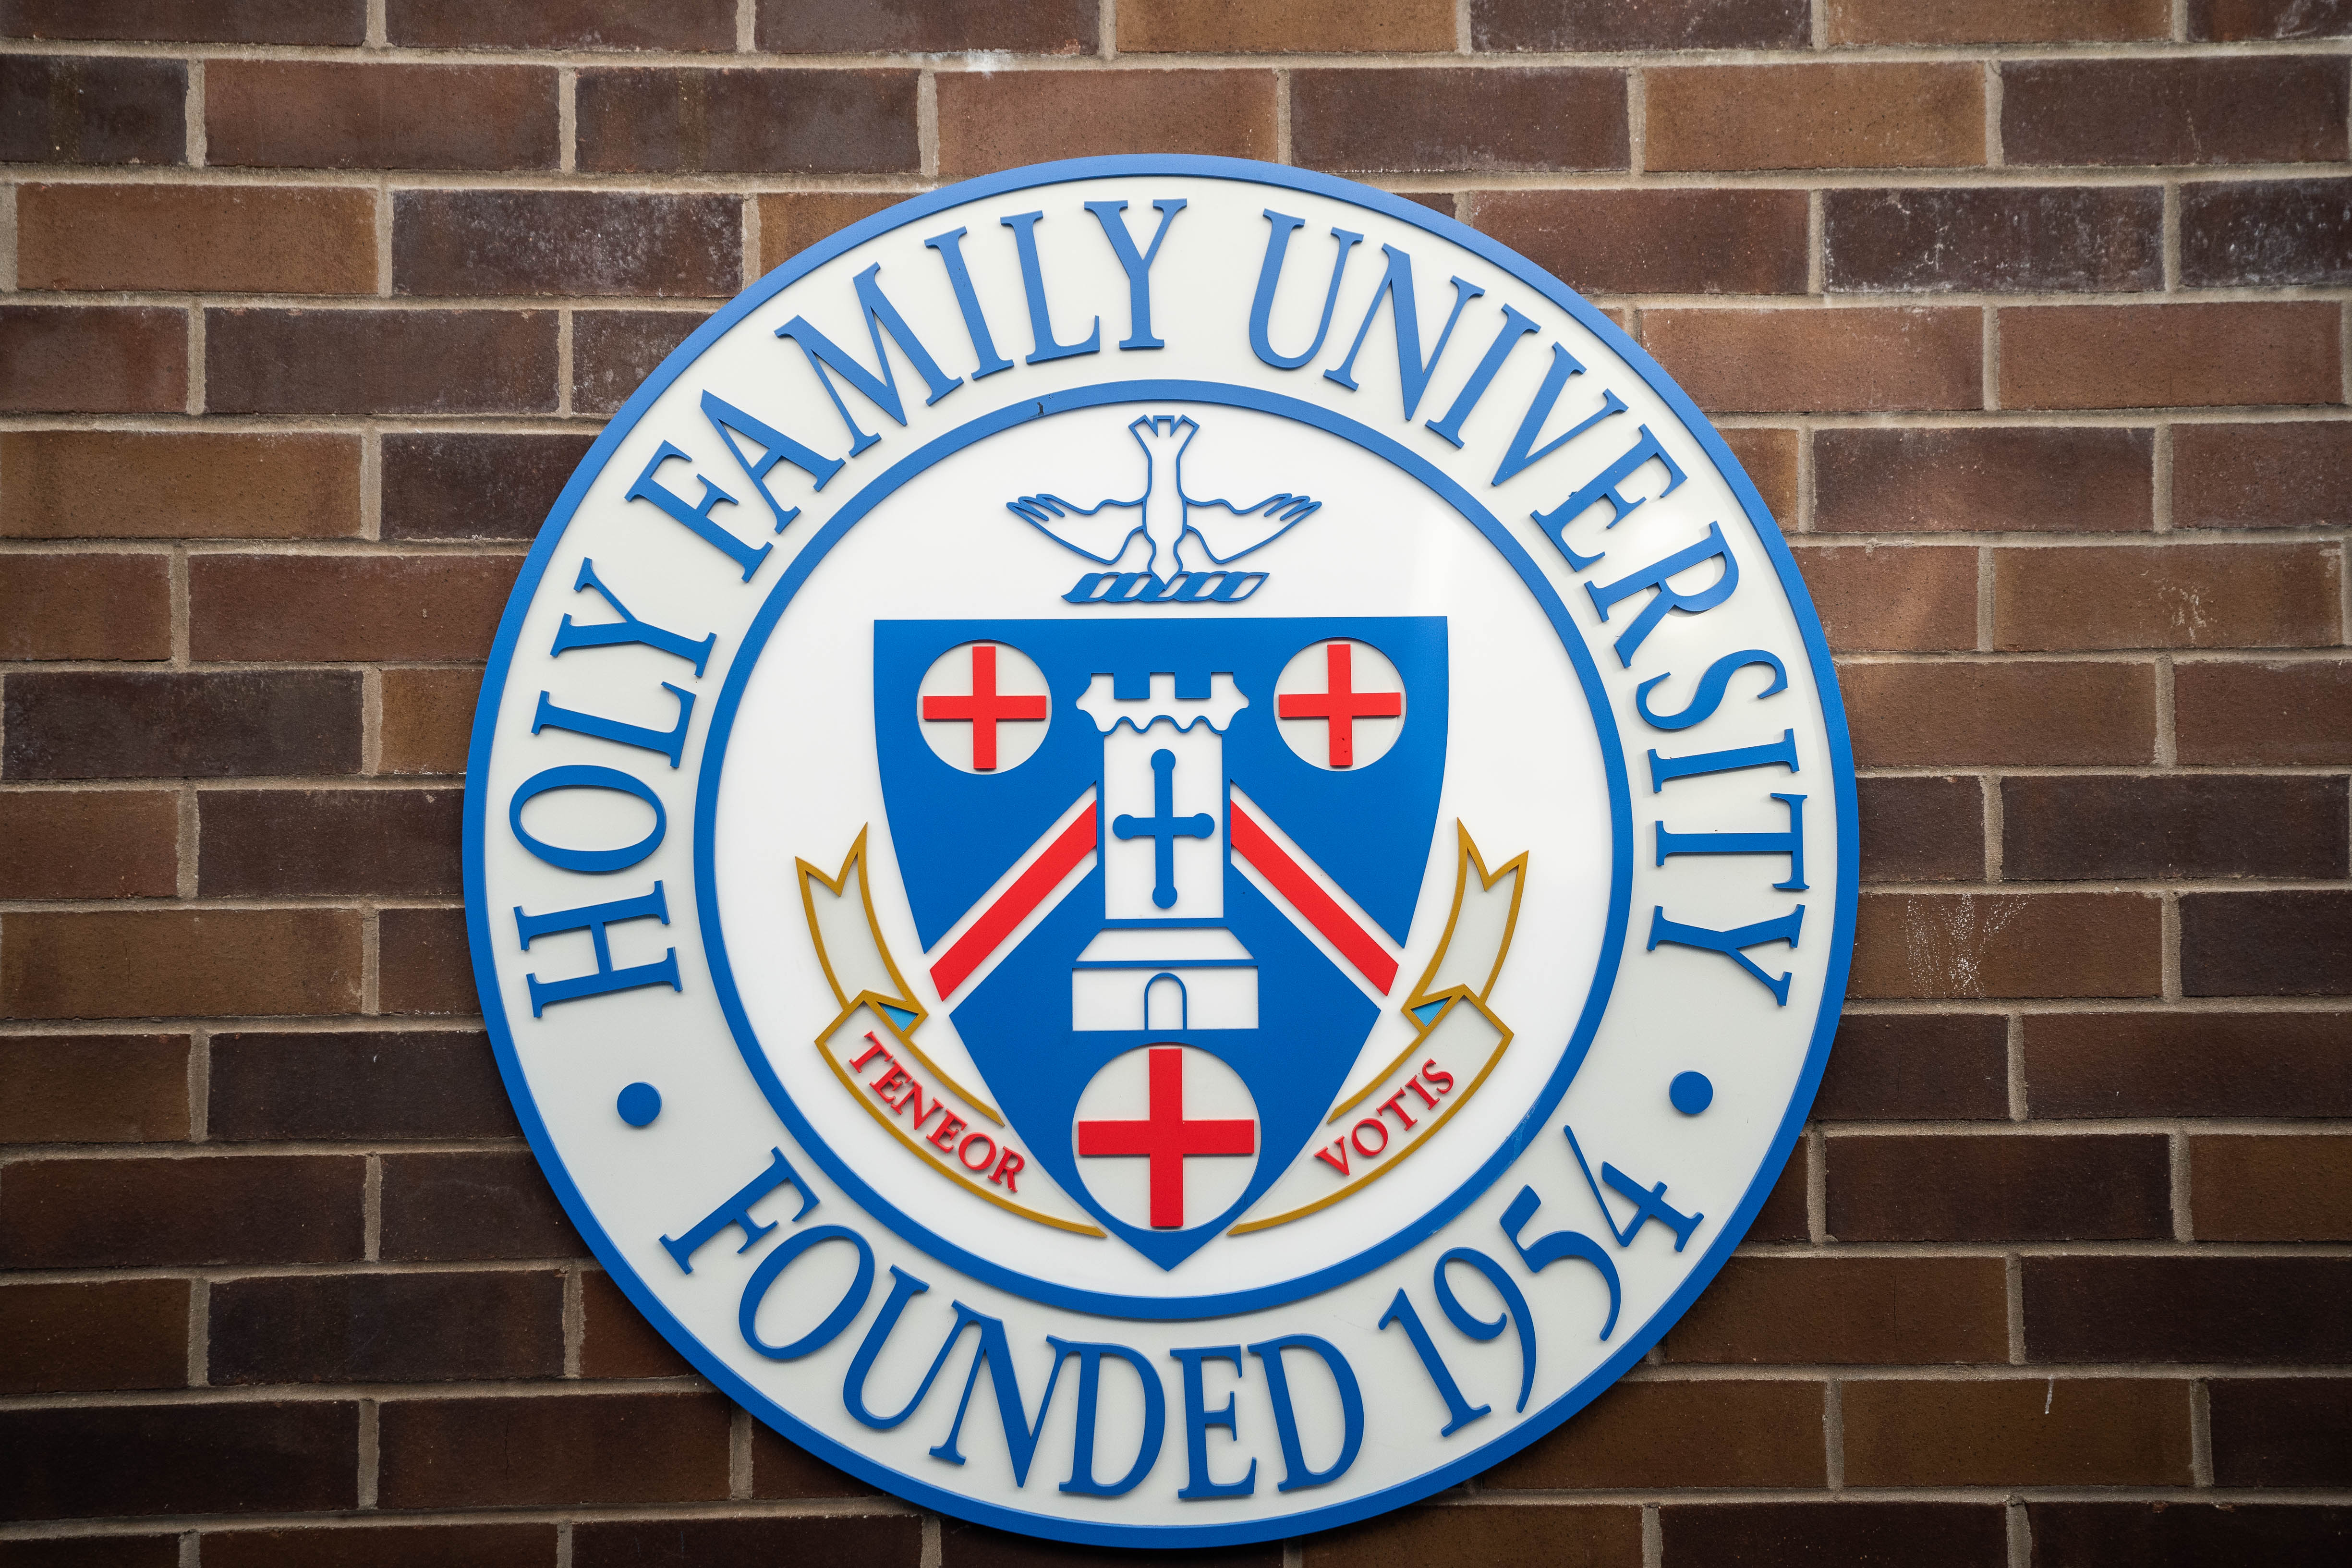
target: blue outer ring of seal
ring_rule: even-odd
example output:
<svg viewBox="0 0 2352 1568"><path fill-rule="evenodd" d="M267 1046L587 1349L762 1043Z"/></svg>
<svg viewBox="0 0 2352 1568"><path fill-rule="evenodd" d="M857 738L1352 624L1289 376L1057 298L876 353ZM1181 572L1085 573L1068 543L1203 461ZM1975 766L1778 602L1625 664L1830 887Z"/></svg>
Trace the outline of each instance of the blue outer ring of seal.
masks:
<svg viewBox="0 0 2352 1568"><path fill-rule="evenodd" d="M1796 1142L1822 1079L1848 975L1858 889L1858 824L1851 743L1830 649L1795 562L1764 503L1718 432L1649 354L1592 306L1532 262L1458 222L1407 199L1324 174L1246 160L1177 155L1119 155L1037 164L940 188L866 218L801 253L704 321L623 405L558 497L522 567L494 640L470 741L462 834L468 937L486 1025L504 1079L536 1157L572 1222L633 1303L704 1376L789 1439L871 1485L950 1515L1036 1536L1099 1545L1194 1549L1290 1537L1366 1520L1456 1484L1534 1443L1606 1390L1664 1335L1721 1268L1767 1199ZM635 1273L564 1168L524 1079L500 999L485 903L483 853L488 824L486 778L501 693L526 613L568 521L622 438L684 368L753 309L818 266L904 223L991 195L1086 179L1143 174L1230 179L1307 192L1372 210L1464 247L1535 290L1604 340L1675 414L1727 479L1778 574L1805 644L1832 756L1840 857L1822 1000L1798 1084L1749 1189L1674 1294L1587 1377L1507 1432L1408 1481L1339 1503L1273 1518L1203 1526L1107 1525L982 1502L889 1468L808 1426L773 1403L686 1331Z"/></svg>
<svg viewBox="0 0 2352 1568"><path fill-rule="evenodd" d="M1587 1054L1611 994L1627 927L1633 850L1631 798L1621 739L1594 662L1554 588L1498 519L1454 479L1392 439L1315 404L1232 384L1147 380L1103 383L1015 403L932 439L869 481L798 552L751 623L714 707L698 784L694 855L698 912L709 963L723 1009L747 1065L794 1136L868 1214L935 1258L1001 1289L1052 1306L1104 1316L1165 1321L1214 1317L1275 1307L1332 1289L1407 1251L1470 1205L1534 1142ZM1475 1172L1412 1222L1348 1258L1280 1283L1209 1296L1150 1297L1079 1289L1017 1271L957 1245L886 1200L831 1147L779 1080L741 1004L727 952L719 907L715 820L725 752L746 686L768 639L798 590L834 544L898 488L949 454L1016 426L1081 407L1148 403L1237 405L1296 420L1347 439L1415 477L1469 521L1518 574L1560 638L1591 711L1607 778L1612 829L1611 892L1595 974L1560 1059L1510 1133Z"/></svg>

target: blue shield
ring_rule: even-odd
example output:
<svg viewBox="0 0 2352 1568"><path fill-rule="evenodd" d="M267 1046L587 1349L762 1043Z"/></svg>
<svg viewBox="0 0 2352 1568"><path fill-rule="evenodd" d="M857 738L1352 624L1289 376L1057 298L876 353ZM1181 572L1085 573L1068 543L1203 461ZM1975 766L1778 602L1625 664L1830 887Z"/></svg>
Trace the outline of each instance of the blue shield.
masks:
<svg viewBox="0 0 2352 1568"><path fill-rule="evenodd" d="M1051 1175L1110 1230L1165 1268L1174 1268L1257 1199L1315 1133L1383 1005L1401 1000L1410 976L1384 986L1350 974L1234 864L1234 791L1267 821L1243 823L1244 848L1263 858L1269 826L1400 946L1408 940L1435 825L1447 733L1447 642L1442 616L1182 621L878 621L876 625L876 731L886 809L917 931L937 965L940 945L1090 789L1097 791L1092 846L1068 841L1072 858L1092 847L1093 868L976 984L945 986L954 1024L1008 1119ZM1080 1096L1102 1067L1129 1050L1175 1043L1212 1053L1240 1076L1256 1105L1256 1167L1242 1196L1218 1213L1139 1227L1104 1210L1080 1174L1074 1127ZM935 660L967 643L1017 648L1045 673L1053 710L1043 744L1019 766L971 773L945 763L923 738L919 687ZM1409 694L1402 728L1387 752L1366 764L1329 770L1303 761L1278 732L1276 683L1294 655L1338 638L1370 644L1394 664ZM1243 953L1204 963L1253 970L1255 1021L1194 1015L1090 1017L1072 1000L1119 966L1098 956L1166 938L1194 953ZM1220 779L1202 776L1219 749L1199 738L1160 743L1177 725L1119 729L1103 716L1170 690L1180 706L1225 695ZM1179 845L1213 845L1218 859L1187 849L1214 883L1191 903L1175 900L1169 878ZM1192 801L1213 784L1219 819L1174 814L1169 786L1181 748ZM1122 868L1144 868L1143 850L1157 856L1148 906ZM1186 971L1196 983L1230 986L1236 977Z"/></svg>

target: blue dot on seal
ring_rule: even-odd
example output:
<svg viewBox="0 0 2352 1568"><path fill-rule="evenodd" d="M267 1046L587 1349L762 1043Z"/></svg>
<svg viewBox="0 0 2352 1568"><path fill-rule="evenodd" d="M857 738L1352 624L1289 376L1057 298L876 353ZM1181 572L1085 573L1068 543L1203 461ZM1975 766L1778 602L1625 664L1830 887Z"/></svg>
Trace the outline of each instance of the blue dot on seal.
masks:
<svg viewBox="0 0 2352 1568"><path fill-rule="evenodd" d="M659 1114L662 1101L660 1092L649 1083L635 1082L623 1089L617 1098L616 1108L621 1118L632 1127L642 1128L650 1124ZM1677 1094L1681 1083L1677 1079Z"/></svg>
<svg viewBox="0 0 2352 1568"><path fill-rule="evenodd" d="M1685 1071L1675 1076L1669 1085L1669 1099L1675 1109L1686 1116L1696 1116L1707 1109L1714 1097L1714 1087L1707 1077L1696 1071ZM624 1115L628 1113L625 1104Z"/></svg>

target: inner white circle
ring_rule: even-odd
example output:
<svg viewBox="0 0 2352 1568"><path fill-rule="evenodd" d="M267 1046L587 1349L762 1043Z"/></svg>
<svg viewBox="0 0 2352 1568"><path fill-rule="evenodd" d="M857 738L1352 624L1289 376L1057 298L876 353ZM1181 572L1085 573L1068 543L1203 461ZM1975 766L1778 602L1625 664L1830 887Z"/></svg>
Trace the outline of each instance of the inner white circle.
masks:
<svg viewBox="0 0 2352 1568"><path fill-rule="evenodd" d="M1256 1108L1241 1077L1213 1053L1190 1046L1158 1044L1125 1053L1102 1067L1079 1100L1073 1132L1079 1173L1093 1197L1116 1217L1141 1228L1189 1228L1224 1212L1246 1187L1257 1163L1255 1152L1173 1156L1181 1163L1175 1227L1160 1223L1170 1216L1163 1203L1156 1213L1151 1184L1156 1164L1166 1180L1170 1156L1088 1154L1090 1137L1120 1146L1163 1142L1223 1145L1242 1141L1222 1136L1242 1122L1250 1125L1249 1146L1255 1151ZM1119 1138L1098 1129L1104 1124L1141 1123L1136 1137ZM1154 1068L1178 1084L1180 1097L1171 1101L1164 1084L1153 1084ZM1210 1123L1211 1127L1187 1131L1177 1125L1178 1117L1185 1123ZM1179 1072L1170 1074L1168 1052Z"/></svg>
<svg viewBox="0 0 2352 1568"><path fill-rule="evenodd" d="M1050 687L1041 668L1021 650L1003 642L973 642L949 650L930 666L918 688L918 721L925 742L942 761L964 773L1005 773L1025 763L1043 745L1051 723Z"/></svg>
<svg viewBox="0 0 2352 1568"><path fill-rule="evenodd" d="M832 546L778 621L746 683L725 758L713 826L717 895L737 991L767 1063L814 1132L871 1194L934 1236L1045 1288L1166 1300L1274 1288L1346 1263L1414 1223L1478 1171L1517 1131L1570 1040L1602 947L1612 869L1608 775L1583 687L1552 623L1509 561L1471 520L1403 470L1346 437L1265 411L1210 404L1175 405L1199 423L1186 459L1232 494L1307 490L1322 509L1235 566L1268 574L1243 603L1105 606L1070 604L1063 595L1097 566L1006 507L1045 488L1073 498L1132 494L1139 485L1133 421L1172 409L1156 401L1081 409L1024 423L946 456L879 500ZM1317 1207L1344 1183L1309 1141L1235 1224L1296 1215L1274 1226L1220 1235L1170 1269L1095 1226L1085 1206L1036 1163L1021 1173L1016 1201L1079 1228L1040 1223L945 1178L851 1098L816 1043L842 1009L810 939L797 863L834 875L863 832L865 889L889 955L926 1013L912 1038L940 1073L993 1103L996 1094L929 976L964 926L920 938L901 876L876 752L873 626L877 614L895 620L1053 621L1445 618L1446 690L1412 693L1415 721L1446 723L1445 766L1433 821L1381 826L1424 870L1403 941L1386 930L1399 977L1373 1011L1334 1104L1375 1089L1385 1100L1419 1030L1402 1005L1448 930L1466 829L1489 868L1528 855L1515 936L1487 1002L1512 1037L1437 1134L1392 1173ZM1009 1131L1024 1150L1072 1136L1058 1126ZM1047 1012L1071 1005L1065 991L1038 1004ZM1036 915L1005 937L1007 948L1026 937Z"/></svg>
<svg viewBox="0 0 2352 1568"><path fill-rule="evenodd" d="M1409 712L1409 695L1396 666L1373 646L1359 639L1335 639L1309 644L1286 664L1276 684L1277 730L1293 752L1312 765L1328 772L1365 767L1383 757L1401 736Z"/></svg>

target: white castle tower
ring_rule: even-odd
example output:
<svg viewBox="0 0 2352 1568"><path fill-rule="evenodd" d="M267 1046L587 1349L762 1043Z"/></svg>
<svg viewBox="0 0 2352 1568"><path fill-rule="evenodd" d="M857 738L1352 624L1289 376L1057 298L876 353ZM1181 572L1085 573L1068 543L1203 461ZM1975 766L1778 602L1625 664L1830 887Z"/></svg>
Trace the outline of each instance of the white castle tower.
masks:
<svg viewBox="0 0 2352 1568"><path fill-rule="evenodd" d="M1097 846L1104 874L1105 924L1077 959L1073 976L1073 1024L1079 1030L1255 1028L1257 1022L1257 973L1252 955L1223 922L1225 784L1222 735L1247 702L1228 673L1214 674L1207 699L1178 699L1173 673L1153 673L1145 699L1116 699L1111 676L1097 673L1077 704L1105 737Z"/></svg>

